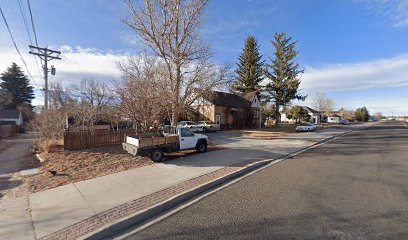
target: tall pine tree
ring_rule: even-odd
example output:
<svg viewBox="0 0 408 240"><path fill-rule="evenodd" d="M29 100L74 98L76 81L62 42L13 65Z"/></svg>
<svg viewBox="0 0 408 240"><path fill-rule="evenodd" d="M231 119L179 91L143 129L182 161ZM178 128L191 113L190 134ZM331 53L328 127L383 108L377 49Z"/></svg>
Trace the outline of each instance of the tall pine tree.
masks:
<svg viewBox="0 0 408 240"><path fill-rule="evenodd" d="M287 37L283 31L282 33L275 33L274 39L272 43L275 49L273 58L269 58L271 63L265 65L265 77L270 80L265 89L270 99L275 104L275 126L278 127L280 118L279 109L280 106L284 106L293 99L304 100L307 96L302 96L297 92L300 84L300 76L304 71L296 61L298 53L295 48L297 43L290 37Z"/></svg>
<svg viewBox="0 0 408 240"><path fill-rule="evenodd" d="M243 51L239 57L238 60L236 72L236 82L232 85L231 90L233 92L244 93L256 91L259 94L261 90L260 83L263 79L263 73L262 69L263 65L262 56L259 52L259 46L254 36L248 36L245 41L245 45Z"/></svg>
<svg viewBox="0 0 408 240"><path fill-rule="evenodd" d="M28 78L24 74L20 67L16 63L12 63L12 65L4 72L0 76L0 92L1 96L0 99L4 99L8 98L9 100L3 107L6 109L16 109L23 105L27 105L32 107L31 100L34 99L34 93L33 88L34 87L30 86Z"/></svg>

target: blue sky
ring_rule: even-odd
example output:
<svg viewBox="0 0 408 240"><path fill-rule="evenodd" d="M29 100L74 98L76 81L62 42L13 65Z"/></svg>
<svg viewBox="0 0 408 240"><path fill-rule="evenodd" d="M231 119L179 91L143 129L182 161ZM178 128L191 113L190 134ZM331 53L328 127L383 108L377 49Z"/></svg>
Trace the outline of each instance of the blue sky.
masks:
<svg viewBox="0 0 408 240"><path fill-rule="evenodd" d="M202 32L204 39L212 44L214 52L214 58L218 63L227 62L234 64L242 48L245 37L249 34L254 35L258 40L261 51L265 58L272 55L273 50L270 42L277 31L284 31L298 41L299 61L306 71L302 79L302 91L310 96L305 104L310 104L316 91L325 91L335 102L337 107L354 108L365 105L373 112L381 111L386 114L408 114L408 0L282 0L278 1L242 0L229 1L225 0L210 0L206 10L206 15ZM142 48L132 32L121 21L126 15L126 9L123 1L94 0L92 1L82 0L60 1L46 0L30 0L40 46L46 45L63 50L62 61L54 62L58 73L51 81L67 84L89 77L101 80L107 80L118 77L117 62L130 55L139 53ZM1 0L0 3L22 52L28 52L28 42L17 0ZM4 71L11 61L21 64L3 23L0 23L0 71ZM32 56L23 53L34 79L34 84L40 88L42 84L39 72ZM23 9L28 18L26 0L22 0ZM37 102L41 101L41 94L38 90Z"/></svg>

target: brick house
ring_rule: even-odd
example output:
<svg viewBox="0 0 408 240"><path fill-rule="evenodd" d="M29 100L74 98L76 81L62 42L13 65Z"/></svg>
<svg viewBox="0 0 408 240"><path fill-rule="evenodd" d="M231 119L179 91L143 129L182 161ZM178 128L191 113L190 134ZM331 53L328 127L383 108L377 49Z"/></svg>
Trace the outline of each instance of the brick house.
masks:
<svg viewBox="0 0 408 240"><path fill-rule="evenodd" d="M213 91L211 94L196 101L195 108L196 106L196 112L195 121L206 120L211 121L220 125L222 129L231 129L254 128L259 128L261 121L261 116L259 100L255 92L248 93L240 95L216 91Z"/></svg>

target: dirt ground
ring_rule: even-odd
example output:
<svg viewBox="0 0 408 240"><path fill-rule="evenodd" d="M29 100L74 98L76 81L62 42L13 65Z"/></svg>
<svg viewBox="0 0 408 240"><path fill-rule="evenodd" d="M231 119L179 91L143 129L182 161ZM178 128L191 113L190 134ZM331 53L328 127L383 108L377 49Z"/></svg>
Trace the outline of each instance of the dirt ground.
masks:
<svg viewBox="0 0 408 240"><path fill-rule="evenodd" d="M134 156L129 154L123 150L121 145L100 147L78 151L64 151L61 146L48 153L43 153L39 155L45 160L39 174L25 178L30 193L41 191L63 185L119 172L134 168L145 166L153 163L148 157ZM188 155L196 154L195 150L187 150L165 155L165 161ZM222 149L221 147L210 145L207 151L212 151ZM55 177L50 171L56 171Z"/></svg>
<svg viewBox="0 0 408 240"><path fill-rule="evenodd" d="M22 195L26 194L28 190L23 178L22 179L18 171L26 169L33 168L40 166L39 162L31 155L30 147L32 146L33 136L28 134L21 134L16 136L1 140L0 143L0 198L11 198Z"/></svg>

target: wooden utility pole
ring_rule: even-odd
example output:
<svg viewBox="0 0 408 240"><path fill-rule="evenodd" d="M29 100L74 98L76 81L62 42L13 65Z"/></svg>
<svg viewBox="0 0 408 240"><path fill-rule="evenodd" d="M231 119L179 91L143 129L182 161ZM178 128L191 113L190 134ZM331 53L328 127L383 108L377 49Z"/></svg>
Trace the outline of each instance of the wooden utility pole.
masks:
<svg viewBox="0 0 408 240"><path fill-rule="evenodd" d="M45 91L45 96L44 109L47 110L48 108L48 91L49 93L48 86L48 71L49 73L48 65L48 61L55 59L61 60L62 59L58 56L62 53L59 51L52 50L45 47L46 48L42 48L35 46L29 45L30 49L30 54L36 55L40 57L40 59L44 61L43 69L44 71Z"/></svg>

